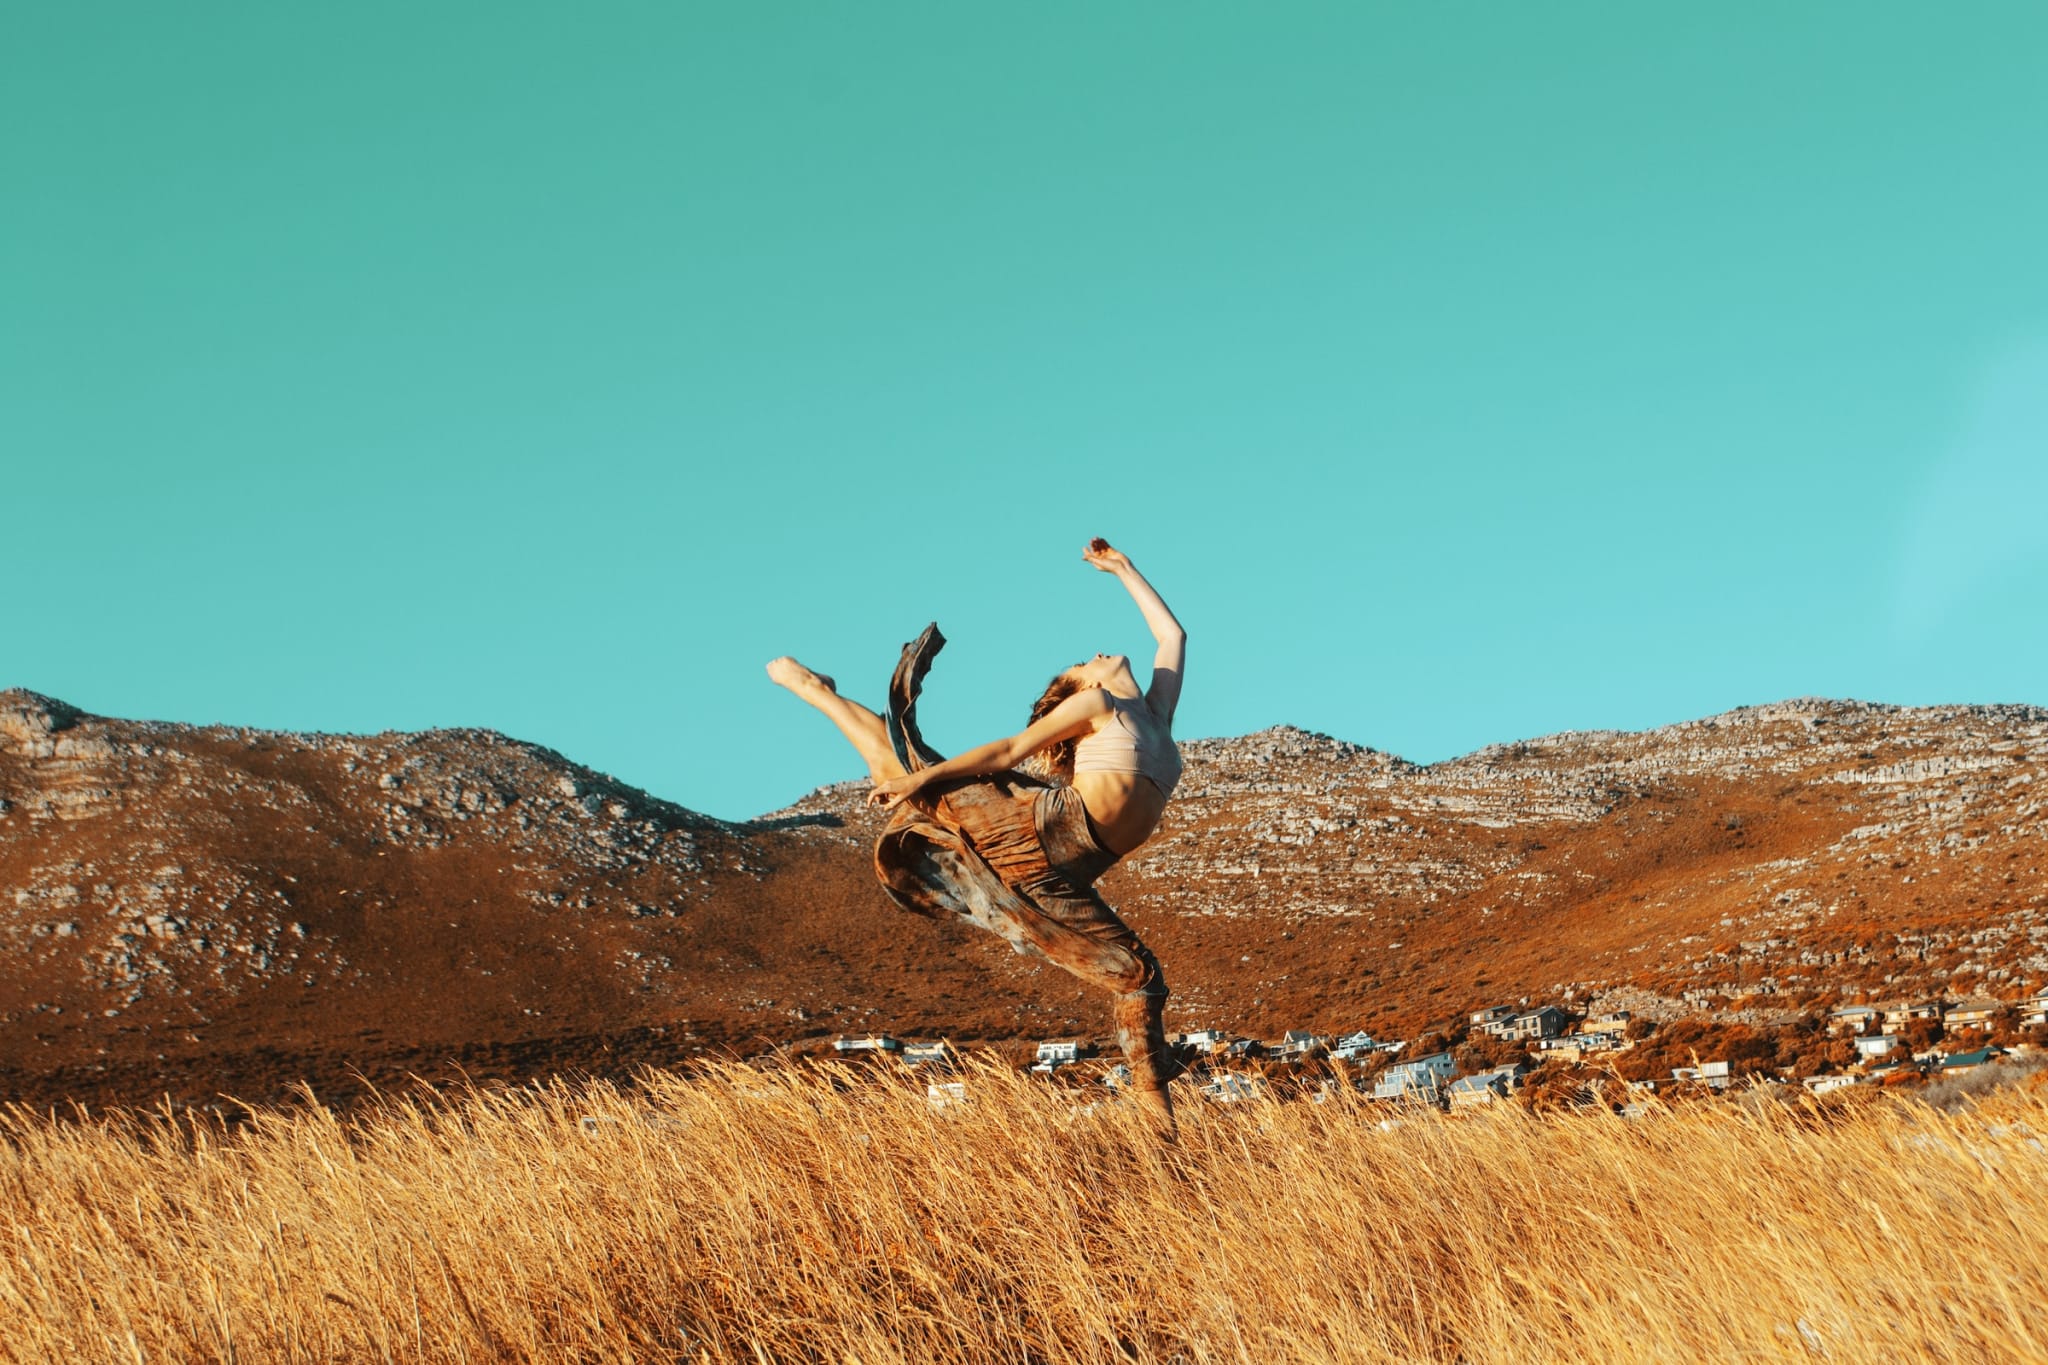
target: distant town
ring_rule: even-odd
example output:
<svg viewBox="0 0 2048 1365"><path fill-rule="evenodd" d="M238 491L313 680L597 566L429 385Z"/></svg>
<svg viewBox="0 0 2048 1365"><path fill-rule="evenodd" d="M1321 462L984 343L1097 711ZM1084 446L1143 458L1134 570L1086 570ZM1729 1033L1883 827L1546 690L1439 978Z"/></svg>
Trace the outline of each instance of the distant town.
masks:
<svg viewBox="0 0 2048 1365"><path fill-rule="evenodd" d="M1708 1095L1737 1087L1796 1086L1816 1097L1855 1087L1912 1087L2005 1060L2048 1059L2048 984L2016 999L1934 997L1844 1004L1790 1026L1772 1029L1684 1020L1659 1024L1621 1009L1576 1014L1558 1003L1491 1004L1413 1039L1378 1039L1364 1031L1327 1035L1295 1029L1270 1042L1211 1027L1168 1036L1176 1065L1206 1099L1219 1103L1304 1096L1324 1100L1344 1086L1375 1102L1456 1110L1520 1099L1532 1107L1605 1104L1628 1117L1642 1111L1645 1096ZM949 1041L908 1041L873 1033L836 1039L832 1048L838 1056L883 1058L932 1076L927 1093L936 1106L967 1100L966 1082L942 1079L957 1069L960 1056ZM1120 1088L1130 1080L1127 1066L1109 1063L1095 1044L1080 1039L1039 1041L1028 1070L1040 1076Z"/></svg>

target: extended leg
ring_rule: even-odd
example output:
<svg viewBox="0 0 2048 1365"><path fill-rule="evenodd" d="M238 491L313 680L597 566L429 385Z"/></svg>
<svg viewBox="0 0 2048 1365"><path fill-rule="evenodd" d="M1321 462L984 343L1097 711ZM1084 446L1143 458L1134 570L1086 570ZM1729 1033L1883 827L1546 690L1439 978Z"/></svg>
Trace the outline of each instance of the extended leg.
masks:
<svg viewBox="0 0 2048 1365"><path fill-rule="evenodd" d="M1167 1085L1171 1069L1163 1024L1163 1011L1167 994L1162 980L1153 988L1118 994L1115 998L1113 1012L1118 1041L1132 1075L1131 1088L1163 1139L1172 1140L1176 1129Z"/></svg>
<svg viewBox="0 0 2048 1365"><path fill-rule="evenodd" d="M997 922L997 931L1016 946L1029 948L1086 983L1111 992L1116 1038L1131 1073L1131 1090L1161 1138L1172 1142L1176 1131L1168 1085L1173 1068L1162 1021L1169 990L1156 956L1094 891L1074 889L1053 873L1024 888L1019 904Z"/></svg>
<svg viewBox="0 0 2048 1365"><path fill-rule="evenodd" d="M769 677L827 716L856 748L875 781L904 775L891 749L883 720L874 712L839 695L832 680L809 669L786 655L767 664Z"/></svg>

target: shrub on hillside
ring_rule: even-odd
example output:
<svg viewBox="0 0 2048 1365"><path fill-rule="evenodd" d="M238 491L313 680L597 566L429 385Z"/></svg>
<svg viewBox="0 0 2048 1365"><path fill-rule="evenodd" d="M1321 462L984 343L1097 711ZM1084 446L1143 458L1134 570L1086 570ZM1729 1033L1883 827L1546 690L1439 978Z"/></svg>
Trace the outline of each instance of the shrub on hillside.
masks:
<svg viewBox="0 0 2048 1365"><path fill-rule="evenodd" d="M1493 1038L1484 1034L1471 1036L1454 1050L1454 1058L1462 1075L1530 1061L1530 1052L1523 1043Z"/></svg>
<svg viewBox="0 0 2048 1365"><path fill-rule="evenodd" d="M1701 1018L1682 1019L1640 1032L1635 1048L1617 1057L1614 1068L1630 1080L1663 1080L1674 1070L1712 1061L1728 1061L1732 1076L1787 1074L1798 1079L1843 1066L1854 1060L1853 1046L1846 1040L1830 1037L1822 1018L1808 1015L1788 1025L1775 1028L1723 1023Z"/></svg>
<svg viewBox="0 0 2048 1365"><path fill-rule="evenodd" d="M2048 1055L2030 1054L2023 1057L2014 1057L1980 1066L1939 1073L1929 1079L1922 1097L1926 1102L1946 1111L1953 1112L2003 1087L2024 1083L2039 1086L2048 1083Z"/></svg>
<svg viewBox="0 0 2048 1365"><path fill-rule="evenodd" d="M1917 1053L1926 1051L1945 1038L1945 1031L1939 1020L1924 1019L1911 1021L1897 1031L1910 1051Z"/></svg>

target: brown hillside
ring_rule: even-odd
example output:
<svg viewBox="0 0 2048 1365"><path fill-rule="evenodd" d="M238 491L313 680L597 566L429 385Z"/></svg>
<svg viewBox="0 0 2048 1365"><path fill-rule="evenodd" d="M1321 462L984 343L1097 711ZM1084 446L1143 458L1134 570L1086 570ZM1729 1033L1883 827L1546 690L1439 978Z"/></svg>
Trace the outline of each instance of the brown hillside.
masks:
<svg viewBox="0 0 2048 1365"><path fill-rule="evenodd" d="M1104 1033L1105 1006L1063 975L962 930L895 912L871 880L862 787L846 783L750 824L723 823L665 803L541 749L484 730L332 737L109 720L14 690L0 698L0 1092L24 1100L266 1097L303 1075L328 1094L411 1072L523 1076L560 1068L610 1071L727 1050L749 1053L868 1028L969 1040ZM2048 711L2019 707L1917 709L1800 700L1637 734L1577 733L1493 748L1429 768L1292 728L1186 744L1187 776L1157 841L1105 879L1104 890L1160 952L1175 992L1168 1026L1404 1030L1499 999L1593 998L1668 1017L1709 1002L1755 1022L1840 995L1946 989L2004 995L2048 973L2048 887L2042 877Z"/></svg>

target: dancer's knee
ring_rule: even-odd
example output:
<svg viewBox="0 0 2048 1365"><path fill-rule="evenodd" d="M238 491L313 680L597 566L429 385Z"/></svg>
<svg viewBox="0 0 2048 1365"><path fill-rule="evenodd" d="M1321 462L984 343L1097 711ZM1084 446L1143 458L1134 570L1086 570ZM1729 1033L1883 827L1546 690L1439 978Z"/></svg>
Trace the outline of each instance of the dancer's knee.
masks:
<svg viewBox="0 0 2048 1365"><path fill-rule="evenodd" d="M1125 959L1117 964L1114 970L1105 971L1095 976L1097 983L1118 997L1156 997L1163 1001L1168 993L1166 984L1155 960L1126 954Z"/></svg>
<svg viewBox="0 0 2048 1365"><path fill-rule="evenodd" d="M1129 983L1121 987L1122 992L1155 997L1162 1002L1169 996L1169 989L1160 964L1150 950L1142 945L1130 953L1135 965L1129 977Z"/></svg>

